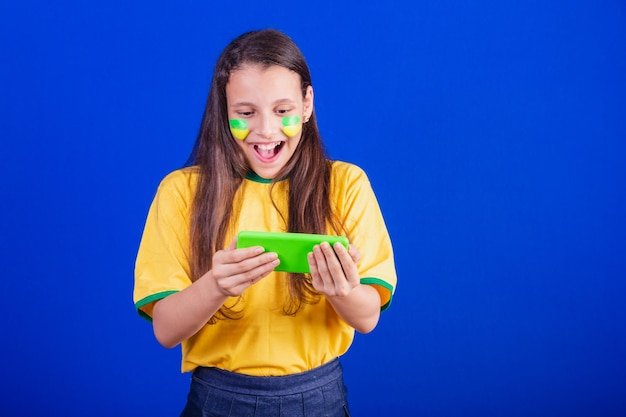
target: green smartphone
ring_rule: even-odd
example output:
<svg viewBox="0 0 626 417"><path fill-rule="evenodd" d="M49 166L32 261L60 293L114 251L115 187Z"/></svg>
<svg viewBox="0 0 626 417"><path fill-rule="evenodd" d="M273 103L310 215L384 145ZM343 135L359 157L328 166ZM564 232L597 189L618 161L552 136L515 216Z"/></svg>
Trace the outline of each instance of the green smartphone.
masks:
<svg viewBox="0 0 626 417"><path fill-rule="evenodd" d="M323 242L328 242L331 246L339 241L347 250L349 246L349 242L347 238L343 236L336 236L315 234L276 232L242 231L238 233L237 244L237 248L245 248L255 246L262 246L266 252L276 252L281 263L274 270L279 271L297 273L310 273L307 256L309 252L312 252L314 246Z"/></svg>

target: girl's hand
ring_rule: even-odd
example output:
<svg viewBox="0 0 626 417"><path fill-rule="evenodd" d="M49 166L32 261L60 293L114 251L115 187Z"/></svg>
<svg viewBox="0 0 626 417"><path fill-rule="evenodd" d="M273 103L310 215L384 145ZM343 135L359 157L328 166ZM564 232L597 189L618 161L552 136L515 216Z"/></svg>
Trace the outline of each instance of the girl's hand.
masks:
<svg viewBox="0 0 626 417"><path fill-rule="evenodd" d="M356 287L360 285L360 280L356 264L360 258L360 253L354 245L349 245L349 250L339 243L334 244L334 248L325 242L315 246L312 253L309 253L308 258L311 274L313 287L319 292L327 296L347 296Z"/></svg>
<svg viewBox="0 0 626 417"><path fill-rule="evenodd" d="M239 296L250 286L270 274L279 263L276 253L270 252L265 253L262 247L257 246L255 247L236 249L236 236L231 242L227 249L218 251L213 256L212 276L218 290L225 296Z"/></svg>

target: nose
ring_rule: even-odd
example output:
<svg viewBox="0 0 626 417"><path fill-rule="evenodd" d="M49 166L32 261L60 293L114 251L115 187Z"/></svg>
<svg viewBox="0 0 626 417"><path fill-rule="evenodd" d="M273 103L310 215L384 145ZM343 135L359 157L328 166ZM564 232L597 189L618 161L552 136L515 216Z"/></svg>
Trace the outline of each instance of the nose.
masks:
<svg viewBox="0 0 626 417"><path fill-rule="evenodd" d="M273 139L280 128L280 121L275 117L271 114L259 114L258 118L258 122L257 135L265 139Z"/></svg>

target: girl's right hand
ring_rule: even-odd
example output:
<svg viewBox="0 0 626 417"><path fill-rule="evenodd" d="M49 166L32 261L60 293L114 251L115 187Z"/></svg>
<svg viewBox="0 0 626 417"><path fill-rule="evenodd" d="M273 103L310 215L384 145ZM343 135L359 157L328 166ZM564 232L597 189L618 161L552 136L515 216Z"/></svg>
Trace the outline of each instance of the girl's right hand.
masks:
<svg viewBox="0 0 626 417"><path fill-rule="evenodd" d="M277 254L273 252L264 252L263 248L259 246L253 247L236 249L237 238L234 237L227 249L216 252L213 257L212 275L217 288L224 296L239 296L250 286L270 274L279 263Z"/></svg>

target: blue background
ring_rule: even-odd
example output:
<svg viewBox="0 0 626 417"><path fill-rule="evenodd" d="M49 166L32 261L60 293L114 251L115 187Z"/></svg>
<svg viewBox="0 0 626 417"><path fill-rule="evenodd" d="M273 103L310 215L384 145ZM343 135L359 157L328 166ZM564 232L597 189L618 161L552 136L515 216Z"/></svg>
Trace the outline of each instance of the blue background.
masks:
<svg viewBox="0 0 626 417"><path fill-rule="evenodd" d="M150 325L135 314L132 299L134 259L150 201L162 176L184 164L198 130L215 59L230 39L249 29L272 27L285 31L300 45L312 70L320 126L331 157L355 163L366 169L381 203L395 247L399 283L393 304L372 334L359 336L343 360L354 416L420 415L431 416L626 416L626 4L622 1L426 1L407 3L325 1L284 3L171 1L24 1L0 2L0 166L2 299L0 303L1 371L0 414L6 416L88 416L178 415L188 390L188 375L179 374L180 349L165 350L154 339Z"/></svg>

